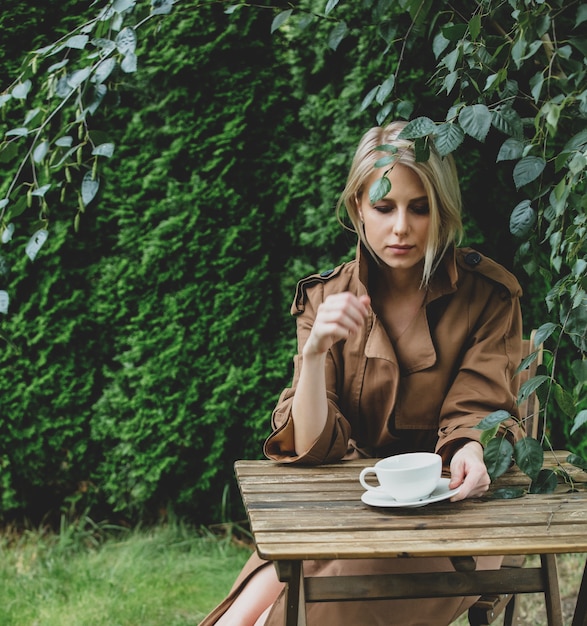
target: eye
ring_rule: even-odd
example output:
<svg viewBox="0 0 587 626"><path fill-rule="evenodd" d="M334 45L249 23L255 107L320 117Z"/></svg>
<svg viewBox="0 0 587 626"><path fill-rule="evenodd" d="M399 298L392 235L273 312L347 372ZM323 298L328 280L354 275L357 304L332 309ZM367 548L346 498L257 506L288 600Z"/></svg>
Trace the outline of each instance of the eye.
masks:
<svg viewBox="0 0 587 626"><path fill-rule="evenodd" d="M373 205L373 209L380 213L381 213L385 214L390 212L394 209L393 208L390 204L378 204L380 203Z"/></svg>
<svg viewBox="0 0 587 626"><path fill-rule="evenodd" d="M417 215L428 215L430 211L428 203L424 203L420 204L412 205L411 210Z"/></svg>

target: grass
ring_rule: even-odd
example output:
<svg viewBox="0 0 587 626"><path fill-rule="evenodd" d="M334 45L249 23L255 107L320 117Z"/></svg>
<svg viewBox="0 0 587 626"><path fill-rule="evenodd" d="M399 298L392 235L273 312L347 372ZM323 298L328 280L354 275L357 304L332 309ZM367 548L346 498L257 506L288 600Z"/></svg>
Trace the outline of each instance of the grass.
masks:
<svg viewBox="0 0 587 626"><path fill-rule="evenodd" d="M8 626L194 626L224 597L250 553L250 547L229 537L221 537L175 523L148 529L126 530L95 524L87 518L70 525L63 525L59 533L49 533L39 530L22 533L6 530L0 536L0 625ZM563 555L558 561L565 619L564 626L570 623L586 555ZM519 626L541 626L546 623L543 597L539 594L526 594L522 599ZM469 624L464 616L454 624L461 626ZM528 564L535 565L533 557Z"/></svg>
<svg viewBox="0 0 587 626"><path fill-rule="evenodd" d="M55 535L37 531L17 535L9 532L0 537L0 625L9 626L175 626L196 625L224 594L248 557L250 550L229 539L222 539L177 525L163 526L154 529L120 532L113 529L96 528L91 522L79 528Z"/></svg>

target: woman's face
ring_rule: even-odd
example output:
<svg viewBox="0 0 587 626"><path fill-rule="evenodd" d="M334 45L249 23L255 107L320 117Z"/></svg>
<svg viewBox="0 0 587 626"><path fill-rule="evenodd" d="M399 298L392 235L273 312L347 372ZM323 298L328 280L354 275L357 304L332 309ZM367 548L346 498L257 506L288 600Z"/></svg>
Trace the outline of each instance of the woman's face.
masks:
<svg viewBox="0 0 587 626"><path fill-rule="evenodd" d="M399 163L394 165L387 176L391 183L391 191L382 199L371 205L368 192L370 186L382 175L376 171L367 181L364 192L358 203L359 214L364 225L366 239L373 251L385 265L394 270L404 271L418 269L421 278L421 265L426 253L430 220L430 213L428 197L418 174L408 167Z"/></svg>

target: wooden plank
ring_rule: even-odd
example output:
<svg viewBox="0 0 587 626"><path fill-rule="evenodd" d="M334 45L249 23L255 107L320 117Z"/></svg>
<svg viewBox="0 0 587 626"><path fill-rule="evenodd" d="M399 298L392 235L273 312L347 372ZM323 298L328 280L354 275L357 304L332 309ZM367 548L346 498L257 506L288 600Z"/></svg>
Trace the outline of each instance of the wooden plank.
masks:
<svg viewBox="0 0 587 626"><path fill-rule="evenodd" d="M545 600L547 617L548 624L563 624L562 608L558 580L558 575L556 559L556 555L550 554L540 554L542 570L544 574Z"/></svg>
<svg viewBox="0 0 587 626"><path fill-rule="evenodd" d="M255 537L258 543L262 543L266 538L272 541L281 541L295 543L320 543L326 541L341 543L363 541L383 541L409 545L413 543L424 541L436 541L440 543L453 543L470 540L475 541L492 541L496 543L503 541L515 541L517 537L523 537L532 541L539 541L545 538L554 539L559 538L563 539L568 535L584 535L587 528L584 524L566 524L555 526L534 526L530 528L523 526L506 526L493 529L493 533L477 532L467 532L460 528L443 528L440 534L437 529L416 528L410 529L369 528L362 530L351 528L337 529L335 534L331 529L321 530L308 529L279 531L272 530L255 532ZM587 534L579 544L587 549Z"/></svg>
<svg viewBox="0 0 587 626"><path fill-rule="evenodd" d="M444 540L440 537L423 537L417 540L398 541L394 533L374 533L360 537L351 533L333 540L332 536L327 533L295 536L272 533L256 537L258 552L262 557L272 559L316 559L444 556L561 553L587 552L587 542L583 526L579 529L569 529L568 534L551 536L511 536L459 538L455 540Z"/></svg>
<svg viewBox="0 0 587 626"><path fill-rule="evenodd" d="M526 593L543 592L544 582L540 568L527 568L520 571L487 570L478 572L447 572L350 576L313 577L305 579L306 602L345 601L358 599L367 600L444 597L508 593Z"/></svg>

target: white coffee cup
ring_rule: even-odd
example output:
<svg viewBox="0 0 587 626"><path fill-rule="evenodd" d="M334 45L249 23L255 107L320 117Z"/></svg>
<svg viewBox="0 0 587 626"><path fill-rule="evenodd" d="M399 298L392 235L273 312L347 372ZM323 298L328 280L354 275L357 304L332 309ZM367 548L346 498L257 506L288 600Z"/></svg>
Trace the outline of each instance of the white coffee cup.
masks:
<svg viewBox="0 0 587 626"><path fill-rule="evenodd" d="M430 495L438 485L441 477L442 469L442 458L438 454L426 452L416 452L396 455L379 460L374 466L365 468L361 472L359 477L361 484L365 489L381 491L400 502L406 502L424 499ZM365 479L369 474L375 474L380 486L368 484Z"/></svg>

